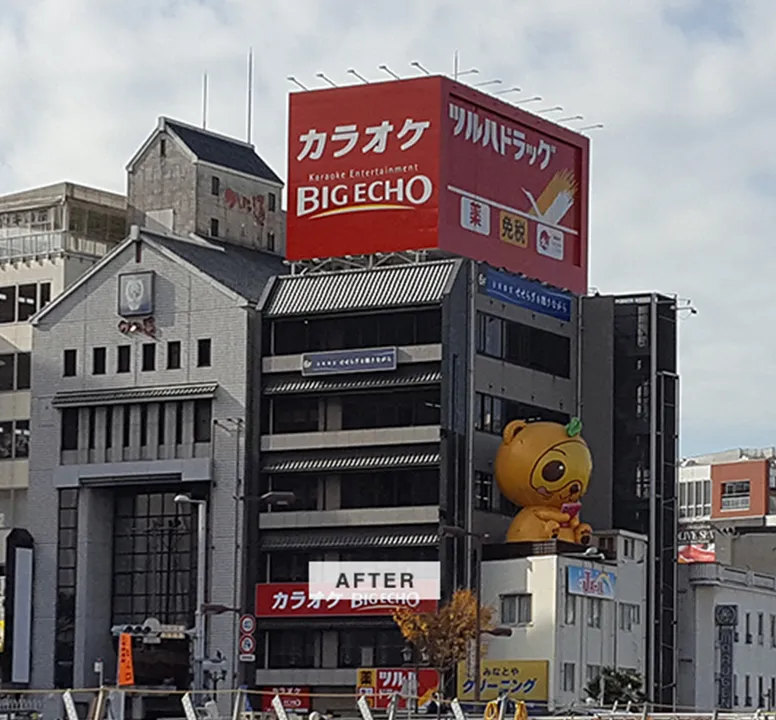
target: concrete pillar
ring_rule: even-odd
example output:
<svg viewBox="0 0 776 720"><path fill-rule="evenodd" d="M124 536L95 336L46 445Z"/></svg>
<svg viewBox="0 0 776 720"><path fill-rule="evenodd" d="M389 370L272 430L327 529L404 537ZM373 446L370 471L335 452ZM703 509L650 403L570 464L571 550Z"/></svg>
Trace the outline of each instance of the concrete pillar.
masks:
<svg viewBox="0 0 776 720"><path fill-rule="evenodd" d="M334 510L341 509L341 476L326 476L324 483L325 485L325 510Z"/></svg>
<svg viewBox="0 0 776 720"><path fill-rule="evenodd" d="M322 423L319 420L319 429L322 431L336 431L342 429L342 406L340 398L331 398L321 399L321 412L320 412Z"/></svg>
<svg viewBox="0 0 776 720"><path fill-rule="evenodd" d="M336 668L338 665L338 637L336 631L323 631L321 635L322 648L321 649L321 666L324 668Z"/></svg>
<svg viewBox="0 0 776 720"><path fill-rule="evenodd" d="M101 657L105 664L105 676L109 679L115 676L115 657L110 630L112 618L112 586L113 510L113 490L101 488L82 488L79 493L78 550L77 566L74 687L94 687L96 680L93 670L94 662Z"/></svg>
<svg viewBox="0 0 776 720"><path fill-rule="evenodd" d="M89 419L89 408L83 407L78 409L78 436L77 455L79 464L84 464L89 462L89 446L88 441Z"/></svg>
<svg viewBox="0 0 776 720"><path fill-rule="evenodd" d="M95 445L93 459L94 463L103 463L107 462L106 455L106 407L96 407L95 420Z"/></svg>
<svg viewBox="0 0 776 720"><path fill-rule="evenodd" d="M130 406L130 442L128 456L128 460L141 460L140 437L140 406L136 404Z"/></svg>
<svg viewBox="0 0 776 720"><path fill-rule="evenodd" d="M123 407L118 404L113 406L108 406L107 410L112 413L112 446L108 454L108 462L121 462L123 459Z"/></svg>
<svg viewBox="0 0 776 720"><path fill-rule="evenodd" d="M159 442L159 416L161 405L158 403L149 403L147 413L147 444L144 450L144 458L150 460L160 459L163 456L160 454L162 449Z"/></svg>
<svg viewBox="0 0 776 720"><path fill-rule="evenodd" d="M182 446L178 451L178 457L188 459L194 457L194 401L186 401L182 403L182 420L183 424L182 431Z"/></svg>
<svg viewBox="0 0 776 720"><path fill-rule="evenodd" d="M168 459L174 459L176 455L176 403L171 402L162 404L162 408L165 414L164 435L164 451L163 458Z"/></svg>

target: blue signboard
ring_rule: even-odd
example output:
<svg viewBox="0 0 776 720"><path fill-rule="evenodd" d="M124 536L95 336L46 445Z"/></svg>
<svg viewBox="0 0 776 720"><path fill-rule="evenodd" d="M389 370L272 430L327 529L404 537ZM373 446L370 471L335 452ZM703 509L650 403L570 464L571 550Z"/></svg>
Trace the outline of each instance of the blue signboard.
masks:
<svg viewBox="0 0 776 720"><path fill-rule="evenodd" d="M397 369L397 350L394 346L387 348L350 350L310 353L302 355L302 376L313 376L383 371L393 371Z"/></svg>
<svg viewBox="0 0 776 720"><path fill-rule="evenodd" d="M480 271L478 281L483 292L491 298L505 302L567 322L571 319L572 296L568 293L546 287L540 283L521 277L498 271L487 266L484 271Z"/></svg>
<svg viewBox="0 0 776 720"><path fill-rule="evenodd" d="M567 594L594 597L609 600L615 600L616 576L612 573L596 569L576 566L567 566Z"/></svg>

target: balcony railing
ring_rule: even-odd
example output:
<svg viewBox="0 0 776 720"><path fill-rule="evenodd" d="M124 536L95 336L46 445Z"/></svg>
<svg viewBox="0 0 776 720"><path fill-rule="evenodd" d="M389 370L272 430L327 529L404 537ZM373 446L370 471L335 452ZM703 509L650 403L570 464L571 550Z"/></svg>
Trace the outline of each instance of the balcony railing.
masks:
<svg viewBox="0 0 776 720"><path fill-rule="evenodd" d="M0 261L17 260L29 258L39 258L62 252L68 252L95 257L102 257L115 245L104 240L97 240L86 237L80 234L63 231L53 231L6 238L0 237Z"/></svg>

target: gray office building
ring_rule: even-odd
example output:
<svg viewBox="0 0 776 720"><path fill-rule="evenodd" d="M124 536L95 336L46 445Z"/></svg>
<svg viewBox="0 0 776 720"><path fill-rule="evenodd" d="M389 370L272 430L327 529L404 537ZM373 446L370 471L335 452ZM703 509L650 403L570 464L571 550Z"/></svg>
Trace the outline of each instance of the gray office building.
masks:
<svg viewBox="0 0 776 720"><path fill-rule="evenodd" d="M258 623L255 682L262 687L290 686L310 688L314 692L353 690L357 667L401 667L405 645L389 614L374 615L343 608L334 613L277 603L283 595L304 593L310 559L345 560L440 559L444 596L476 579L469 540L438 537L440 524L491 534L496 541L517 510L500 495L493 478L493 462L504 425L513 418L540 418L565 422L577 412L579 387L578 301L572 295L476 262L460 259L416 259L396 257L368 260L368 267L327 271L301 266L269 283L260 304L261 377L254 389L252 418L259 426L249 436L246 478L252 479L254 497L269 492L294 493L294 504L258 513L248 524L248 548L259 547L258 557L250 560L245 603L255 602L248 587L255 582Z"/></svg>
<svg viewBox="0 0 776 720"><path fill-rule="evenodd" d="M648 644L646 695L657 707L667 711L675 707L677 679L677 509L679 398L677 343L677 297L653 294L584 297L582 301L583 368L582 381L582 416L596 465L595 476L586 504L592 509L588 518L594 527L623 529L648 536Z"/></svg>

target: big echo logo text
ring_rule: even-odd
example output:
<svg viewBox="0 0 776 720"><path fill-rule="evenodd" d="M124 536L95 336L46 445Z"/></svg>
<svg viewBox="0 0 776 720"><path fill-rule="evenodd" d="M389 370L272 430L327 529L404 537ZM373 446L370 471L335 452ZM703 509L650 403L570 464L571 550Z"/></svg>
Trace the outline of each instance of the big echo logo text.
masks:
<svg viewBox="0 0 776 720"><path fill-rule="evenodd" d="M424 175L416 175L408 179L402 178L379 180L368 183L358 183L352 186L341 184L333 186L304 186L297 188L296 201L296 217L308 216L319 217L372 210L389 210L408 209L428 203L433 194L434 188L431 179Z"/></svg>

